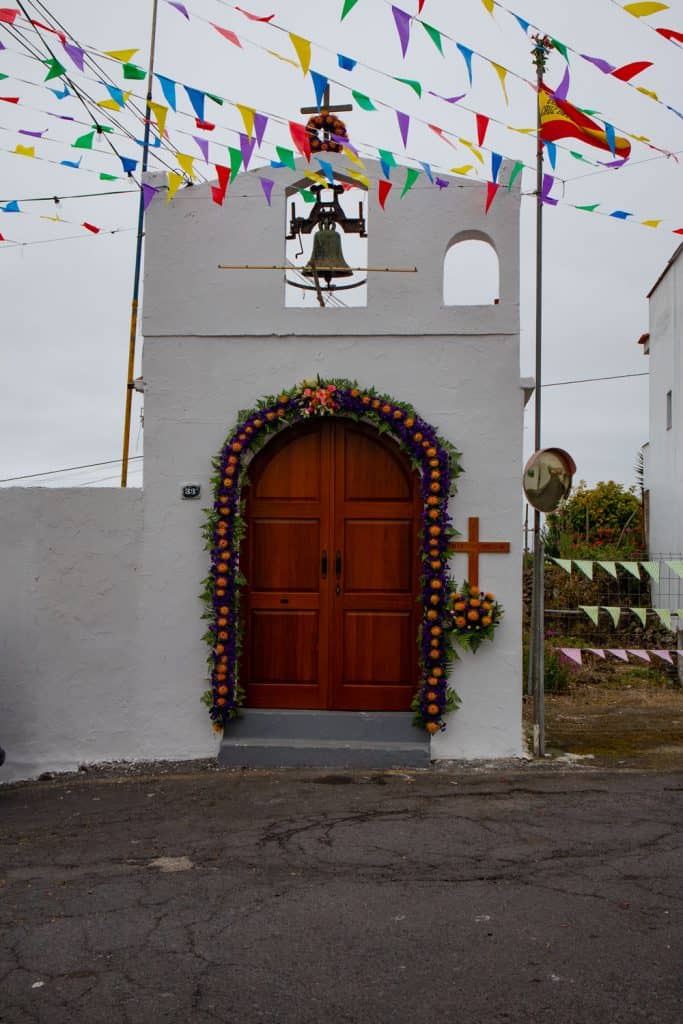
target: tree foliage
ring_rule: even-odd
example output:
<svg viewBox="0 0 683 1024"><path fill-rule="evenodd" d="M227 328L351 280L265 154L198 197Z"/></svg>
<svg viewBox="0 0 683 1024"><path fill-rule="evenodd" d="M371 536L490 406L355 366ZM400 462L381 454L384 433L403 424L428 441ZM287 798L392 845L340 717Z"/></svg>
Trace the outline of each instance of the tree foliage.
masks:
<svg viewBox="0 0 683 1024"><path fill-rule="evenodd" d="M627 488L613 481L600 482L590 489L582 480L556 511L547 517L545 539L548 554L558 557L595 558L605 559L630 557L642 550L642 506L634 488Z"/></svg>

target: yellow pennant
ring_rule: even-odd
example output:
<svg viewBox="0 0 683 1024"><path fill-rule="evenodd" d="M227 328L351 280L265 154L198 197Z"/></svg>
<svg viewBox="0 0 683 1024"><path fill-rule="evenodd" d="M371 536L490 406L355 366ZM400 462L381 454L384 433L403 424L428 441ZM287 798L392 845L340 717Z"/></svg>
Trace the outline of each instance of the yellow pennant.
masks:
<svg viewBox="0 0 683 1024"><path fill-rule="evenodd" d="M345 146L343 146L342 151L345 157L350 160L358 166L365 168L365 165L361 158L355 154L352 150Z"/></svg>
<svg viewBox="0 0 683 1024"><path fill-rule="evenodd" d="M171 171L167 172L168 188L168 192L166 200L167 203L171 202L183 181L184 181L184 176Z"/></svg>
<svg viewBox="0 0 683 1024"><path fill-rule="evenodd" d="M368 177L367 176L350 168L346 168L346 172L354 179L358 181L363 184L368 189L370 185Z"/></svg>
<svg viewBox="0 0 683 1024"><path fill-rule="evenodd" d="M194 156L178 152L176 156L179 165L188 177L194 178L194 167L193 169Z"/></svg>
<svg viewBox="0 0 683 1024"><path fill-rule="evenodd" d="M239 104L235 104L241 115L247 135L251 138L253 134L254 126L255 111L254 108L249 107Z"/></svg>
<svg viewBox="0 0 683 1024"><path fill-rule="evenodd" d="M535 133L537 129L535 128L521 128L515 127L511 125L506 125L506 129L522 134L528 134Z"/></svg>
<svg viewBox="0 0 683 1024"><path fill-rule="evenodd" d="M499 78L503 92L506 104L509 105L509 99L506 86L507 69L494 62L491 62Z"/></svg>
<svg viewBox="0 0 683 1024"><path fill-rule="evenodd" d="M482 2L488 12L493 16L494 6L494 0L482 0Z"/></svg>
<svg viewBox="0 0 683 1024"><path fill-rule="evenodd" d="M46 215L42 215L40 219L42 219L53 222L62 222L62 218L58 215L53 217L51 216Z"/></svg>
<svg viewBox="0 0 683 1024"><path fill-rule="evenodd" d="M104 51L105 55L110 57L123 63L127 63L131 61L134 56L140 51L136 48L134 49L126 49L122 50Z"/></svg>
<svg viewBox="0 0 683 1024"><path fill-rule="evenodd" d="M149 105L156 121L159 134L162 138L164 135L165 127L168 110L168 107L155 101L150 101Z"/></svg>
<svg viewBox="0 0 683 1024"><path fill-rule="evenodd" d="M472 142L463 138L459 138L459 142L467 147L479 161L482 165L484 162L484 158L481 152L474 146Z"/></svg>
<svg viewBox="0 0 683 1024"><path fill-rule="evenodd" d="M658 220L646 220L641 222L642 226L653 228L657 228L662 222L661 218Z"/></svg>
<svg viewBox="0 0 683 1024"><path fill-rule="evenodd" d="M624 10L628 13L637 18L644 17L669 9L668 5L658 2L638 2L625 5Z"/></svg>
<svg viewBox="0 0 683 1024"><path fill-rule="evenodd" d="M307 74L310 66L311 52L311 45L310 41L289 32L289 37L296 52L304 75Z"/></svg>
<svg viewBox="0 0 683 1024"><path fill-rule="evenodd" d="M659 103L659 98L657 94L653 91L641 86L637 86L637 91L653 99Z"/></svg>
<svg viewBox="0 0 683 1024"><path fill-rule="evenodd" d="M97 105L102 108L109 110L118 111L124 108L113 98L110 98L105 100L97 101Z"/></svg>
<svg viewBox="0 0 683 1024"><path fill-rule="evenodd" d="M452 167L450 172L460 175L467 175L470 171L474 170L474 166L469 164L458 167Z"/></svg>
<svg viewBox="0 0 683 1024"><path fill-rule="evenodd" d="M295 61L276 52L271 50L265 50L268 54L283 62L287 63L292 66L298 69L300 65Z"/></svg>
<svg viewBox="0 0 683 1024"><path fill-rule="evenodd" d="M327 185L327 178L322 174L318 172L308 171L304 171L304 176L313 181L320 184Z"/></svg>
<svg viewBox="0 0 683 1024"><path fill-rule="evenodd" d="M18 143L14 151L15 154L20 155L27 157L35 158L35 146L23 146Z"/></svg>

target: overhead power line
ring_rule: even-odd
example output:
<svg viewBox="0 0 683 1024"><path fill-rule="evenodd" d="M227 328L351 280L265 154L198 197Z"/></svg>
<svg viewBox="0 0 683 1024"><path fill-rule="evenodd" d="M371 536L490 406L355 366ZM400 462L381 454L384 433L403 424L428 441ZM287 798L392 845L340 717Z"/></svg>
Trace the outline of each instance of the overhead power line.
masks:
<svg viewBox="0 0 683 1024"><path fill-rule="evenodd" d="M583 383L616 380L638 377L649 376L649 372L644 372L591 378L554 382L541 385L544 388Z"/></svg>
<svg viewBox="0 0 683 1024"><path fill-rule="evenodd" d="M90 464L86 464L47 471L39 473L26 474L9 478L0 479L0 483L5 483L57 474L61 474L91 468L116 464L120 464L122 460L120 459L102 461ZM129 461L141 460L144 456L132 456Z"/></svg>

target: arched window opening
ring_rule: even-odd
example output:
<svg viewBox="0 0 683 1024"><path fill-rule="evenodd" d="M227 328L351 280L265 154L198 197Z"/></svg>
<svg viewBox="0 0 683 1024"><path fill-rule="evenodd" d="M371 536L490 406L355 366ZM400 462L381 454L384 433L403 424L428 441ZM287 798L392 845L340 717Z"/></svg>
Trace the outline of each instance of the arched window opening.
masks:
<svg viewBox="0 0 683 1024"><path fill-rule="evenodd" d="M469 237L453 243L448 249L444 260L443 301L445 306L484 306L497 304L499 300L500 277L498 256L491 242L482 238Z"/></svg>

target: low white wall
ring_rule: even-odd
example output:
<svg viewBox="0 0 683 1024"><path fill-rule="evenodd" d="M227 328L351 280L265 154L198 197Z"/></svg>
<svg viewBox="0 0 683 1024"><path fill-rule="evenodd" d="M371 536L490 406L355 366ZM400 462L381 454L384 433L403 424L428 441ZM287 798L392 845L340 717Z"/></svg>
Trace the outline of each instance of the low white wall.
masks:
<svg viewBox="0 0 683 1024"><path fill-rule="evenodd" d="M34 777L44 771L74 770L80 763L136 757L134 719L140 676L138 669L138 575L142 536L142 502L140 490L75 488L71 489L17 488L0 490L0 543L2 547L2 573L0 579L0 742L8 757L0 773L0 781Z"/></svg>

